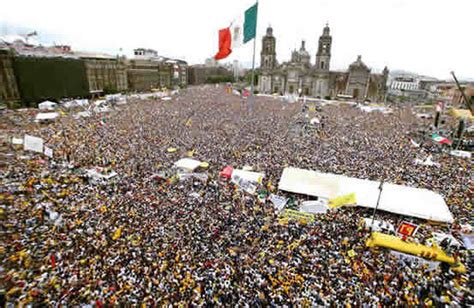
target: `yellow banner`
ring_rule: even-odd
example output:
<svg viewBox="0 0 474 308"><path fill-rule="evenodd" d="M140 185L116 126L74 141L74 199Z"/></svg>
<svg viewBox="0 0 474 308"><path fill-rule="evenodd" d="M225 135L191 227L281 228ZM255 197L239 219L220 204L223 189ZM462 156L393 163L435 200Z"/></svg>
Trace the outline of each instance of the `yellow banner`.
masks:
<svg viewBox="0 0 474 308"><path fill-rule="evenodd" d="M346 195L334 198L329 200L329 207L332 208L336 208L344 205L351 204L356 204L356 197L355 193L351 193Z"/></svg>
<svg viewBox="0 0 474 308"><path fill-rule="evenodd" d="M280 216L280 218L293 219L295 219L299 221L307 223L309 222L313 222L314 220L314 215L312 214L302 212L294 210L288 209L286 209Z"/></svg>

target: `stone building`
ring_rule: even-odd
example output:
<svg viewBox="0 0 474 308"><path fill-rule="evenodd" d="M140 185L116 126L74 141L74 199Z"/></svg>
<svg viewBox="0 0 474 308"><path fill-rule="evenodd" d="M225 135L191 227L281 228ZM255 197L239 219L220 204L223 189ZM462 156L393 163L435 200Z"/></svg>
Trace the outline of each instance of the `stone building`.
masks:
<svg viewBox="0 0 474 308"><path fill-rule="evenodd" d="M469 104L467 104L463 96L458 88L456 87L454 91L453 90L452 105L461 108L465 108L467 107L474 106L474 84L464 84L466 85L461 85L461 87L464 93L465 97L469 100Z"/></svg>
<svg viewBox="0 0 474 308"><path fill-rule="evenodd" d="M222 66L217 66L211 67L204 65L193 65L189 67L188 78L188 83L194 85L203 84L208 82L212 80L212 79L217 80L221 80L228 79L230 82L233 78L233 73L226 68Z"/></svg>
<svg viewBox="0 0 474 308"><path fill-rule="evenodd" d="M185 61L177 59L170 59L165 57L159 56L157 52L151 49L138 48L134 50L135 58L128 61L127 68L128 86L131 91L150 91L151 89L164 88L162 87L171 88L178 86L181 87L186 87L188 78L187 65Z"/></svg>
<svg viewBox="0 0 474 308"><path fill-rule="evenodd" d="M271 27L267 28L266 34L262 39L262 47L258 88L261 93L277 93L281 94L294 93L316 97L335 97L339 95L348 95L358 100L368 99L377 100L382 100L385 96L387 89L388 70L386 66L381 74L374 74L362 61L362 57L358 56L356 61L351 64L346 72L330 71L332 39L329 26L326 25L319 39L317 52L315 56L315 64L311 64L311 57L306 49L305 40L301 44L299 50L293 50L290 61L279 64L276 55L276 40Z"/></svg>
<svg viewBox="0 0 474 308"><path fill-rule="evenodd" d="M104 92L109 93L125 91L128 89L125 59L122 58L98 53L75 52L74 54L84 61L90 93L97 93Z"/></svg>
<svg viewBox="0 0 474 308"><path fill-rule="evenodd" d="M0 48L0 103L6 103L18 101L20 100L20 96L14 72L13 63L13 55L11 51L6 48L4 49Z"/></svg>
<svg viewBox="0 0 474 308"><path fill-rule="evenodd" d="M149 91L155 88L159 88L163 81L160 80L160 62L149 59L133 59L128 62L127 68L128 88L132 91Z"/></svg>

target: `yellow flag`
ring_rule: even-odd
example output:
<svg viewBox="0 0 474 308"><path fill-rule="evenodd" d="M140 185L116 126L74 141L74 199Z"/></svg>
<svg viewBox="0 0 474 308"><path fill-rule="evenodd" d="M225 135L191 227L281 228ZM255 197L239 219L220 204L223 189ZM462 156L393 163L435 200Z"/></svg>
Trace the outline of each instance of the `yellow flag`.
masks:
<svg viewBox="0 0 474 308"><path fill-rule="evenodd" d="M113 237L111 238L114 240L118 240L116 239L120 238L122 230L122 227L119 227L114 233Z"/></svg>
<svg viewBox="0 0 474 308"><path fill-rule="evenodd" d="M195 150L194 149L189 151L188 150L187 155L188 157L192 157L194 154Z"/></svg>
<svg viewBox="0 0 474 308"><path fill-rule="evenodd" d="M190 119L188 119L185 125L189 127L192 125L192 120Z"/></svg>
<svg viewBox="0 0 474 308"><path fill-rule="evenodd" d="M355 204L356 202L356 197L355 193L352 193L338 197L329 200L329 207L332 208L336 208L344 205L351 204Z"/></svg>
<svg viewBox="0 0 474 308"><path fill-rule="evenodd" d="M352 258L356 255L356 252L352 249L353 250L348 251L348 256Z"/></svg>

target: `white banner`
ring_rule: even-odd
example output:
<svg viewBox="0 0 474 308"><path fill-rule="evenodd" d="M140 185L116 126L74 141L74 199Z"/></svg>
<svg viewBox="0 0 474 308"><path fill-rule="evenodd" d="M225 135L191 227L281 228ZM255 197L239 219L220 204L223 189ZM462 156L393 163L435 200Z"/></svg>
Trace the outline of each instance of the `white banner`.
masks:
<svg viewBox="0 0 474 308"><path fill-rule="evenodd" d="M17 138L13 137L11 141L13 143L11 144L22 145L23 143L23 139L21 138Z"/></svg>
<svg viewBox="0 0 474 308"><path fill-rule="evenodd" d="M41 153L43 153L43 139L41 138L36 137L28 135L25 135L24 140L24 150L27 151L29 150Z"/></svg>
<svg viewBox="0 0 474 308"><path fill-rule="evenodd" d="M270 200L274 205L277 210L280 211L283 209L286 204L288 199L274 194L271 194L270 196Z"/></svg>
<svg viewBox="0 0 474 308"><path fill-rule="evenodd" d="M231 182L237 184L241 190L245 191L251 194L254 194L256 190L257 186L257 183L254 183L250 181L244 179L237 175L233 175L232 178Z"/></svg>
<svg viewBox="0 0 474 308"><path fill-rule="evenodd" d="M303 201L300 207L300 211L313 214L323 214L327 212L328 210L327 202L323 200L313 200L309 201Z"/></svg>
<svg viewBox="0 0 474 308"><path fill-rule="evenodd" d="M412 255L407 254L395 251L391 250L393 251L390 251L391 254L396 256L399 259L405 262L412 263L417 263L421 265L428 265L428 270L432 270L437 268L439 266L440 262L436 261L431 261L423 259L423 258Z"/></svg>
<svg viewBox="0 0 474 308"><path fill-rule="evenodd" d="M44 149L44 154L49 157L52 158L53 158L53 149L50 148L45 146Z"/></svg>

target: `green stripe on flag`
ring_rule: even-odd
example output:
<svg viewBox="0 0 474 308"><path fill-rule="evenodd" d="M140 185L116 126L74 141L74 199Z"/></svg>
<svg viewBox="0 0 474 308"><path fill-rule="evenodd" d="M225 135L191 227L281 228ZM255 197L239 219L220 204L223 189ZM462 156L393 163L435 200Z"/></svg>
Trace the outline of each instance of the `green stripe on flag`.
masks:
<svg viewBox="0 0 474 308"><path fill-rule="evenodd" d="M245 11L244 32L244 38L243 42L245 43L256 37L257 16L258 6L258 2L251 7Z"/></svg>

